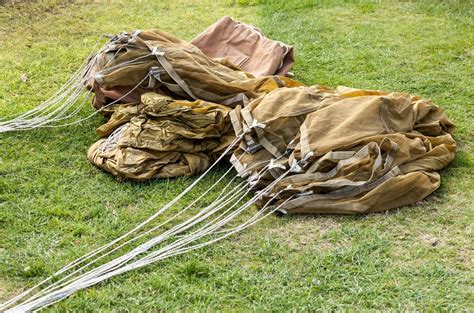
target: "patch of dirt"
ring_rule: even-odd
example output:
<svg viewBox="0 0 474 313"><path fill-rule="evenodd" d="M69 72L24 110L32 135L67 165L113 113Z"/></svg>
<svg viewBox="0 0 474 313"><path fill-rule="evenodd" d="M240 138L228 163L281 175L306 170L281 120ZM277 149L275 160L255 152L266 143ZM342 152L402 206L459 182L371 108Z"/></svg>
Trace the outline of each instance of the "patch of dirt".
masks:
<svg viewBox="0 0 474 313"><path fill-rule="evenodd" d="M8 286L6 282L1 278L0 279L0 303L3 303L9 299L13 297L21 292L21 290L13 288L11 287L13 286Z"/></svg>
<svg viewBox="0 0 474 313"><path fill-rule="evenodd" d="M424 243L434 247L439 245L441 241L440 242L440 238L437 237L429 234L424 234L420 236L421 241L424 242Z"/></svg>

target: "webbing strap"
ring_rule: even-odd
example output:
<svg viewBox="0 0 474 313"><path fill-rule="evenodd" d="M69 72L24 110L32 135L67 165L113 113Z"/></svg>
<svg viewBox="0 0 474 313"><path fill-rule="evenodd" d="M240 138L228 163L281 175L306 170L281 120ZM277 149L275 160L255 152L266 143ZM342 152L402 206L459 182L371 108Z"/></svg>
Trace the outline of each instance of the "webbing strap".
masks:
<svg viewBox="0 0 474 313"><path fill-rule="evenodd" d="M245 150L246 152L253 153L260 149L261 145L255 142L252 137L250 133L250 128L244 123L242 125L238 117L238 115L242 109L238 105L235 109L230 111L229 115L234 131L237 137L242 135L243 141L247 147Z"/></svg>
<svg viewBox="0 0 474 313"><path fill-rule="evenodd" d="M310 166L306 172L307 174L318 172L320 167L324 161L328 160L333 161L339 161L343 160L348 159L354 156L356 152L354 151L330 151L316 161Z"/></svg>
<svg viewBox="0 0 474 313"><path fill-rule="evenodd" d="M246 166L242 164L239 160L235 155L236 154L232 154L230 158L230 161L240 176L243 177L247 176L250 172L248 171L246 171Z"/></svg>
<svg viewBox="0 0 474 313"><path fill-rule="evenodd" d="M244 134L243 138L245 143L247 147L245 150L247 152L252 154L259 150L261 147L261 145L255 141L251 135L250 130L251 128L249 127L245 124L243 124L243 130Z"/></svg>
<svg viewBox="0 0 474 313"><path fill-rule="evenodd" d="M243 132L242 126L241 125L236 112L240 107L238 107L235 109L230 111L229 114L230 119L236 136L240 136Z"/></svg>
<svg viewBox="0 0 474 313"><path fill-rule="evenodd" d="M397 165L381 177L373 181L357 187L355 188L351 187L324 194L305 195L300 197L293 200L288 201L281 209L287 211L297 207L303 206L307 203L315 201L322 200L335 199L333 200L349 197L354 197L360 194L373 189L390 179L401 174L401 172Z"/></svg>
<svg viewBox="0 0 474 313"><path fill-rule="evenodd" d="M328 179L334 177L339 171L342 167L347 165L358 161L368 156L370 152L369 148L374 146L374 143L369 143L363 147L358 151L350 157L346 159L340 160L334 168L327 172L316 172L324 160L319 160L315 162L308 171L311 174L307 174L303 179L310 179L314 180L321 179ZM380 151L378 151L378 156L380 155Z"/></svg>
<svg viewBox="0 0 474 313"><path fill-rule="evenodd" d="M187 84L176 72L171 65L166 59L164 56L165 52L161 50L158 46L151 46L147 41L146 43L152 52L153 53L151 54L155 56L162 67L168 74L181 88L184 91L194 100L198 100L198 99L191 90Z"/></svg>
<svg viewBox="0 0 474 313"><path fill-rule="evenodd" d="M337 188L345 186L359 186L371 181L374 177L376 170L380 168L382 160L381 152L379 146L372 142L363 147L354 155L348 159L340 160L334 168L327 172L318 172L308 173L301 175L297 175L287 178L288 181L292 183L304 182L309 180L311 183L307 184L305 189L310 189L316 187L332 187ZM337 175L343 166L359 161L366 157L370 154L370 147L375 148L377 155L371 170L371 175L367 180L355 181L345 178L340 177L332 178Z"/></svg>
<svg viewBox="0 0 474 313"><path fill-rule="evenodd" d="M245 123L249 126L248 127L253 129L257 135L259 143L268 151L275 157L278 158L282 156L282 154L280 153L278 148L274 145L264 136L264 132L262 127L259 127L257 122L252 116L250 112L248 107L246 107L241 110L241 114L244 119Z"/></svg>
<svg viewBox="0 0 474 313"><path fill-rule="evenodd" d="M242 103L243 106L247 106L247 105L249 102L249 100L247 96L243 93L240 93L232 97L221 102L222 105L231 106L237 103Z"/></svg>
<svg viewBox="0 0 474 313"><path fill-rule="evenodd" d="M248 127L251 127L253 123L253 118L250 113L248 108L244 108L241 110L241 114L244 120Z"/></svg>

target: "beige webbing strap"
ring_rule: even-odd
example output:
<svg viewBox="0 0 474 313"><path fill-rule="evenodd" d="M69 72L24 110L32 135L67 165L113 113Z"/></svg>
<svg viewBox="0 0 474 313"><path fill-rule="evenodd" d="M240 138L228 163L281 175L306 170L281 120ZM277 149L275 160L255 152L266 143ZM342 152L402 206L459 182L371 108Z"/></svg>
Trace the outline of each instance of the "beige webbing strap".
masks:
<svg viewBox="0 0 474 313"><path fill-rule="evenodd" d="M155 67L151 67L150 70L150 77L149 84L148 88L154 88L156 84L156 81L159 81L161 85L165 86L168 89L173 92L177 94L186 96L186 94L178 84L173 84L165 82L162 78L162 74L167 73L163 68Z"/></svg>
<svg viewBox="0 0 474 313"><path fill-rule="evenodd" d="M320 167L323 162L327 160L332 161L339 161L343 160L348 159L354 156L356 152L354 151L332 151L328 152L311 165L306 172L307 174L318 172Z"/></svg>
<svg viewBox="0 0 474 313"><path fill-rule="evenodd" d="M157 79L152 75L149 75L149 79L148 88L150 89L154 89L156 84Z"/></svg>
<svg viewBox="0 0 474 313"><path fill-rule="evenodd" d="M250 132L251 127L250 129L246 124L243 124L243 130L244 134L243 138L246 145L246 152L253 154L261 148L261 145L254 140Z"/></svg>
<svg viewBox="0 0 474 313"><path fill-rule="evenodd" d="M222 105L231 106L235 105L237 103L242 103L243 106L247 106L247 105L249 102L249 100L247 96L243 93L240 93L232 97L221 102Z"/></svg>
<svg viewBox="0 0 474 313"><path fill-rule="evenodd" d="M236 154L232 154L230 160L231 163L234 167L240 176L244 177L248 175L248 173L250 172L246 171L246 166L242 164L239 160L235 155ZM243 175L246 174L247 174L247 175Z"/></svg>
<svg viewBox="0 0 474 313"><path fill-rule="evenodd" d="M299 180L305 180L310 179L315 180L325 178L330 178L336 175L339 170L344 166L362 159L366 157L370 152L368 148L375 145L377 152L377 157L373 165L371 177L369 181L373 178L376 169L380 167L382 162L381 147L385 140L389 141L391 147L387 154L383 167L382 174L387 172L392 167L398 148L395 142L389 139L385 139L377 146L373 141L364 146L351 157L346 159L340 160L334 168L329 171L324 173L316 172L323 161L331 157L343 157L347 153L354 153L350 151L342 151L330 152L317 161L311 166L303 177L296 177L290 181L296 182Z"/></svg>
<svg viewBox="0 0 474 313"><path fill-rule="evenodd" d="M371 145L377 149L377 157L374 162L372 169L370 178L364 181L357 181L355 182L350 180L339 178L333 179L319 183L317 182L309 184L305 190L315 187L335 187L348 186L327 194L326 195L339 193L344 194L349 194L358 190L364 192L371 189L363 189L363 186L371 186L370 184L379 179L374 180L374 176L377 169L381 167L382 163L382 155L381 148L383 140L380 146L372 142L369 143L363 147L351 158L340 161L331 171L323 173L318 172L310 174L298 175L288 178L288 183L296 183L300 181L326 179L334 177L342 166L352 163L365 157L370 153L369 148ZM382 170L381 177L382 177L388 173L393 164L398 147L396 143L388 139L391 147L387 154L384 166Z"/></svg>
<svg viewBox="0 0 474 313"><path fill-rule="evenodd" d="M166 59L164 56L164 51L160 50L158 46L151 46L147 41L146 43L148 47L149 47L152 52L152 55L154 55L163 68L168 74L182 89L184 91L194 100L198 100L198 99L191 90L187 84L176 72L171 65Z"/></svg>
<svg viewBox="0 0 474 313"><path fill-rule="evenodd" d="M242 108L241 113L242 116L244 120L249 128L252 127L253 122L253 118L250 113L248 108Z"/></svg>
<svg viewBox="0 0 474 313"><path fill-rule="evenodd" d="M247 108L243 108L239 111L244 120L243 127L244 136L243 138L247 146L247 147L246 151L250 153L255 153L261 146L261 144L257 143L253 138L250 132L250 128L251 130L253 126L253 119L249 113Z"/></svg>
<svg viewBox="0 0 474 313"><path fill-rule="evenodd" d="M246 107L241 109L241 114L249 128L253 128L253 129L257 135L259 143L268 151L275 157L278 158L282 156L282 153L280 153L279 149L274 145L264 136L264 132L262 128L257 126L256 128L255 125L257 125L257 121L252 117L248 107Z"/></svg>
<svg viewBox="0 0 474 313"><path fill-rule="evenodd" d="M242 125L241 127L240 121L237 116L237 111L239 111L240 107L238 107L235 109L230 111L229 114L230 119L236 136L240 136L243 132Z"/></svg>
<svg viewBox="0 0 474 313"><path fill-rule="evenodd" d="M259 138L259 143L268 151L275 157L278 158L282 156L282 152L281 154L276 146L275 146L263 136L259 135L257 131L257 134Z"/></svg>
<svg viewBox="0 0 474 313"><path fill-rule="evenodd" d="M230 106L229 104L223 104L225 103L218 100L225 97L225 96L212 92L202 88L200 88L197 86L193 86L193 90L198 94L199 94L201 99L209 100L210 102L212 99L212 102L217 102L223 105Z"/></svg>
<svg viewBox="0 0 474 313"><path fill-rule="evenodd" d="M358 151L349 158L345 159L339 161L336 166L327 172L314 172L319 166L323 162L319 160L316 162L314 162L318 164L315 167L311 166L312 172L306 174L298 180L304 180L311 179L313 180L328 179L335 176L343 166L356 162L368 156L370 152L369 147L376 145L376 144L371 142L364 146Z"/></svg>
<svg viewBox="0 0 474 313"><path fill-rule="evenodd" d="M397 165L394 168L378 179L355 188L349 186L350 190L342 189L344 190L338 190L330 193L324 194L305 195L290 201L285 204L282 209L286 211L293 209L291 208L299 207L307 203L320 200L335 199L333 200L349 197L354 197L362 193L373 189L390 179L401 174L401 172Z"/></svg>

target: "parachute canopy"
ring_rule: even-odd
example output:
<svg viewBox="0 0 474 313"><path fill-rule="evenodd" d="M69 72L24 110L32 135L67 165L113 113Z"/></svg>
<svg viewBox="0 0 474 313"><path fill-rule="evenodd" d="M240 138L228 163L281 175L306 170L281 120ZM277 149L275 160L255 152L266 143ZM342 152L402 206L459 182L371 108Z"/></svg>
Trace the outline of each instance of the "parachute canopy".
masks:
<svg viewBox="0 0 474 313"><path fill-rule="evenodd" d="M122 179L140 180L202 173L236 137L242 138L239 146L231 149L229 159L239 174L252 183L255 190L263 188L291 167L291 172L258 201L265 206L271 198L275 205L283 204L280 211L291 213L360 213L381 211L420 201L441 185L438 171L454 159L455 143L451 135L454 127L440 108L428 100L407 94L339 87L334 90L324 86L305 86L301 83L283 76L266 76L256 77L224 59L212 59L195 46L160 30L148 30L121 34L112 38L101 55L95 58L92 89L95 93L94 106L102 110L109 118L107 123L98 128L98 132L103 138L89 148L88 157L92 163ZM270 164L271 169L261 176L259 171ZM122 98L121 103L108 104Z"/></svg>

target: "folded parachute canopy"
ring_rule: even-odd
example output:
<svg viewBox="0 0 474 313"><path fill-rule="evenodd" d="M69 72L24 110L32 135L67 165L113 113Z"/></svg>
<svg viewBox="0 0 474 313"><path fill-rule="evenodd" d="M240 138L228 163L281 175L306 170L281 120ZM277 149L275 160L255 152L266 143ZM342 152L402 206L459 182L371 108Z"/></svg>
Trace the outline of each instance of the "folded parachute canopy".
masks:
<svg viewBox="0 0 474 313"><path fill-rule="evenodd" d="M174 100L169 97L154 93L144 93L141 103L120 105L116 105L108 110L113 111L108 122L99 128L98 132L103 135L109 135L108 139L101 139L89 148L88 157L91 162L118 177L139 180L199 174L208 168L212 160L222 152L235 138L229 118L229 107L200 100L193 101L181 100Z"/></svg>
<svg viewBox="0 0 474 313"><path fill-rule="evenodd" d="M93 104L109 114L110 120L98 129L99 134L111 137L100 140L89 149L88 156L92 163L123 179L139 180L197 174L204 171L220 152L237 136L242 138L240 146L232 151L231 161L240 175L259 183L253 185L253 189L264 188L296 161L301 162L260 201L261 205L267 204L268 199L282 205L280 210L291 213L358 213L380 211L420 201L439 187L440 178L437 171L454 159L455 143L450 134L454 127L441 109L429 101L408 94L341 88L334 90L321 86L304 87L301 83L282 76L266 76L257 78L224 60L211 59L194 46L161 31L153 30L120 35L111 40L109 49L97 60L93 90L97 93ZM113 92L120 97L137 86L135 103L107 105L109 100L101 95ZM271 168L263 177L257 173L271 162Z"/></svg>
<svg viewBox="0 0 474 313"><path fill-rule="evenodd" d="M93 90L96 95L93 104L95 108L100 108L115 100L138 102L140 95L147 91L168 95L176 99L203 100L233 107L272 89L286 86L303 85L297 82L281 76L261 77L257 78L234 65L226 59L217 60L209 58L196 47L160 30L149 30L130 33L123 33L112 37L103 52L93 60L93 71L90 75L94 78Z"/></svg>
<svg viewBox="0 0 474 313"><path fill-rule="evenodd" d="M255 188L263 188L296 160L304 160L303 164L290 175L281 180L261 202L263 204L277 194L274 205L285 203L279 209L291 213L361 213L381 211L420 201L438 188L440 183L440 176L437 172L454 159L455 142L450 134L453 126L441 109L429 101L405 94L342 88L332 90L319 86L287 88L278 89L250 103L247 107L232 111L235 130L240 131L245 126L257 122L266 127L254 128L248 137L244 137L240 147L232 157L235 168L248 176L249 181L257 178L258 165L249 173L246 169L252 165L263 164L270 159L277 160L273 170L259 180ZM285 201L295 195L291 201Z"/></svg>

